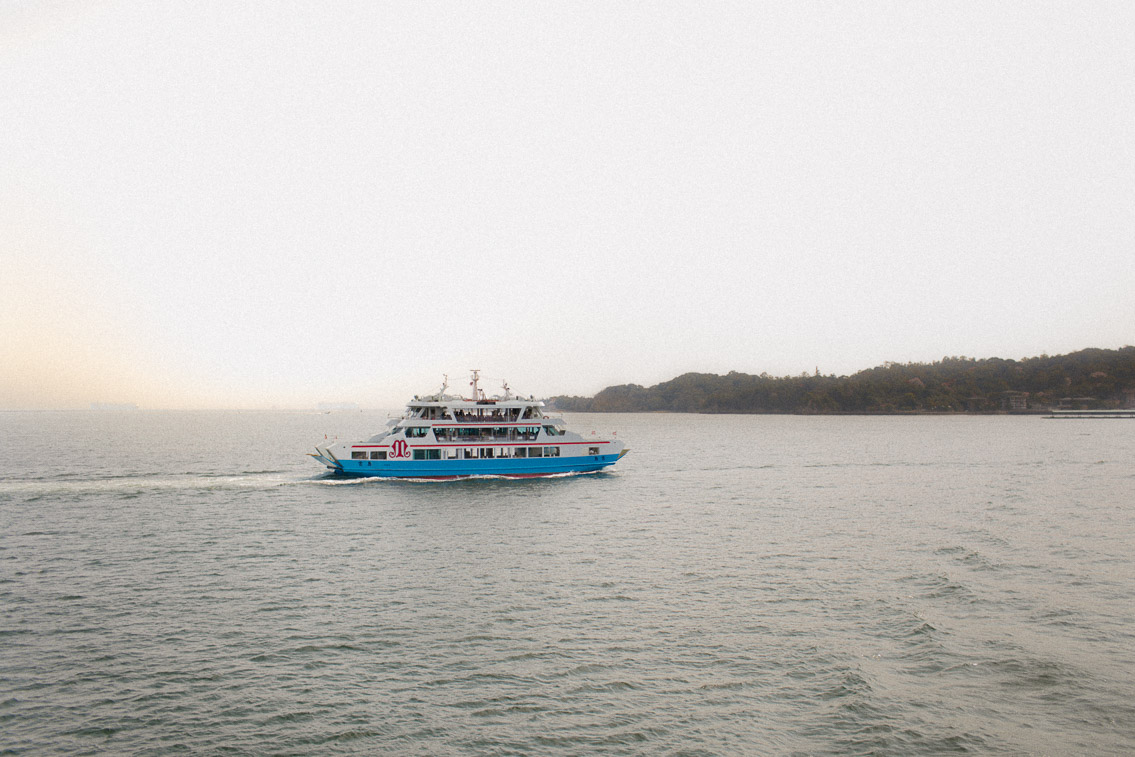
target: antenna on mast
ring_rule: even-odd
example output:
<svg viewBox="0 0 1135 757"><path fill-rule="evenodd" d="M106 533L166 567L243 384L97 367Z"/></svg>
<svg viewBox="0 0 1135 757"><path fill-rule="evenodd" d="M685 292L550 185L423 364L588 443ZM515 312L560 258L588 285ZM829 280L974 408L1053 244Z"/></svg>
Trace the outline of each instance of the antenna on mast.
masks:
<svg viewBox="0 0 1135 757"><path fill-rule="evenodd" d="M480 369L470 369L472 374L471 386L473 387L473 400L476 401L480 399L480 391L478 387L479 375Z"/></svg>

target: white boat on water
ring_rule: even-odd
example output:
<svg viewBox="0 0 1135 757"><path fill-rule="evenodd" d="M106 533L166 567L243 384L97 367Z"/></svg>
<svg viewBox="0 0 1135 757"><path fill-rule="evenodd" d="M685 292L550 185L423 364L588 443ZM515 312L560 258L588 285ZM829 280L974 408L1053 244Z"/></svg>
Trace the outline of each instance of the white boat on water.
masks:
<svg viewBox="0 0 1135 757"><path fill-rule="evenodd" d="M339 475L374 477L442 479L476 476L496 476L519 478L597 471L613 464L629 451L618 439L587 439L566 429L563 418L547 414L543 401L513 396L506 383L503 394L489 398L479 387L479 370L472 370L472 399L446 394L447 383L434 395L413 398L400 418L389 420L386 429L366 440L317 447L312 457Z"/></svg>

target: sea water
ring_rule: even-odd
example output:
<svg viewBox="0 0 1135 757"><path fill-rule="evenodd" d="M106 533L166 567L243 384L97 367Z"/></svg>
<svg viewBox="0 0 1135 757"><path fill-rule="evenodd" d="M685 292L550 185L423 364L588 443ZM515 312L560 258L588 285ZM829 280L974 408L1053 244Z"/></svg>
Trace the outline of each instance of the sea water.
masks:
<svg viewBox="0 0 1135 757"><path fill-rule="evenodd" d="M588 436L616 431L632 451L609 472L552 479L427 483L332 479L303 453L326 441L354 439L382 428L383 413L136 412L0 413L0 753L547 755L612 754L1131 754L1135 745L1135 421L1018 417L829 417L570 414L569 425Z"/></svg>

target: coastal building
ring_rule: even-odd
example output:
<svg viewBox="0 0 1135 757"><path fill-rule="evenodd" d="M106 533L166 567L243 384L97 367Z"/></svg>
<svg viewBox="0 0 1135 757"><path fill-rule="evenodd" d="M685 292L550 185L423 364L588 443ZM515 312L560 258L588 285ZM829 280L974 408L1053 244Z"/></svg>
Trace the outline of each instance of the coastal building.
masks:
<svg viewBox="0 0 1135 757"><path fill-rule="evenodd" d="M1001 393L1001 400L1000 405L1002 410L1012 411L1023 411L1028 409L1028 402L1029 392L1007 391Z"/></svg>
<svg viewBox="0 0 1135 757"><path fill-rule="evenodd" d="M1060 399L1058 405L1058 409L1065 410L1086 410L1095 407L1098 402L1097 398L1089 397L1066 397Z"/></svg>

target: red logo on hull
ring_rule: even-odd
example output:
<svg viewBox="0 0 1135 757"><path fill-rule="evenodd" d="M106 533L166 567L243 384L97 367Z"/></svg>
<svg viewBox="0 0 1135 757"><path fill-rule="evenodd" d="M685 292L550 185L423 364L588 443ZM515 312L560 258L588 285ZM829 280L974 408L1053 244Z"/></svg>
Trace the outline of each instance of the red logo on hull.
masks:
<svg viewBox="0 0 1135 757"><path fill-rule="evenodd" d="M411 455L406 441L402 440L397 440L392 443L390 453L390 457L395 458L409 457Z"/></svg>

